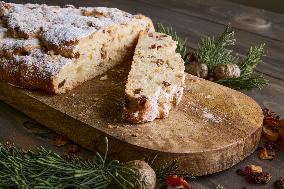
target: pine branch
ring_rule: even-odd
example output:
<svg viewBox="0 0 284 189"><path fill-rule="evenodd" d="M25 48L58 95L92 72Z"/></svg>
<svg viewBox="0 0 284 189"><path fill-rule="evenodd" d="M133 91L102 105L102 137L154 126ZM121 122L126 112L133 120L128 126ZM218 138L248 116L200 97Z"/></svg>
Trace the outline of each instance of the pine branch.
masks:
<svg viewBox="0 0 284 189"><path fill-rule="evenodd" d="M243 62L241 62L239 66L241 71L241 74L239 78L233 78L224 80L220 80L216 81L218 83L236 90L250 90L254 88L258 88L261 89L267 85L268 84L268 80L267 80L261 75L254 73L254 68L255 68L257 64L262 63L262 59L261 59L264 54L264 48L265 44L263 44L259 46L261 47L251 47L246 57Z"/></svg>
<svg viewBox="0 0 284 189"><path fill-rule="evenodd" d="M248 76L252 74L253 73L253 69L257 66L255 65L262 63L262 59L261 59L264 55L264 48L265 44L261 44L260 47L251 47L248 53L246 58L245 59L240 65L241 75L244 76Z"/></svg>
<svg viewBox="0 0 284 189"><path fill-rule="evenodd" d="M238 61L238 57L233 55L232 56L232 51L227 48L234 45L236 40L234 37L234 32L229 25L225 29L225 30L216 41L214 37L208 37L204 39L202 39L201 43L198 48L194 55L197 61L198 62L207 64L209 72L211 72L218 66L224 64L236 64Z"/></svg>
<svg viewBox="0 0 284 189"><path fill-rule="evenodd" d="M107 188L127 188L132 187L136 184L140 184L135 175L134 171L115 160L111 161L107 160L107 150L103 157L99 154L92 160L83 160L79 158L73 158L69 161L67 161L60 156L56 154L41 148L37 152L25 151L21 150L12 145L12 146L0 144L0 188ZM108 144L107 138L105 143Z"/></svg>
<svg viewBox="0 0 284 189"><path fill-rule="evenodd" d="M258 88L261 89L267 85L268 84L268 80L267 80L261 75L255 74L251 74L253 75L246 76L242 76L238 78L234 78L223 80L219 80L215 82L228 87L229 87L236 90L250 90L254 88Z"/></svg>
<svg viewBox="0 0 284 189"><path fill-rule="evenodd" d="M157 32L164 33L172 37L174 41L177 41L177 47L176 52L179 53L180 53L181 57L184 59L185 63L188 63L187 54L187 49L186 45L187 39L184 39L178 36L178 34L174 31L172 27L169 27L162 24L158 22L156 26L156 30Z"/></svg>

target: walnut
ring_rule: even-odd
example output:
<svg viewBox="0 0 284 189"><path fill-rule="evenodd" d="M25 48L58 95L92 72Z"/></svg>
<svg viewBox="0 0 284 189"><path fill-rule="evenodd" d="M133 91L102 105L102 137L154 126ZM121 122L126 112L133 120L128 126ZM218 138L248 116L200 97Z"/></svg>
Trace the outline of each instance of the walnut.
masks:
<svg viewBox="0 0 284 189"><path fill-rule="evenodd" d="M135 171L135 173L141 183L145 184L141 186L136 186L133 188L154 189L156 188L156 176L155 172L146 162L139 160L133 160L135 161L130 161L126 163L126 167L127 166Z"/></svg>
<svg viewBox="0 0 284 189"><path fill-rule="evenodd" d="M258 184L266 184L270 181L272 177L270 173L265 172L261 172L261 173L250 174L248 177L248 180L253 183Z"/></svg>
<svg viewBox="0 0 284 189"><path fill-rule="evenodd" d="M265 148L260 148L258 152L258 155L259 159L264 160L273 160L275 156L274 152L270 151L269 151Z"/></svg>
<svg viewBox="0 0 284 189"><path fill-rule="evenodd" d="M225 65L221 65L214 69L214 74L217 80L224 79L236 78L240 77L241 72L239 66L235 64L223 64Z"/></svg>
<svg viewBox="0 0 284 189"><path fill-rule="evenodd" d="M194 75L198 77L206 79L208 76L208 68L206 64L199 63L195 61L192 62L186 65L186 72L190 74Z"/></svg>

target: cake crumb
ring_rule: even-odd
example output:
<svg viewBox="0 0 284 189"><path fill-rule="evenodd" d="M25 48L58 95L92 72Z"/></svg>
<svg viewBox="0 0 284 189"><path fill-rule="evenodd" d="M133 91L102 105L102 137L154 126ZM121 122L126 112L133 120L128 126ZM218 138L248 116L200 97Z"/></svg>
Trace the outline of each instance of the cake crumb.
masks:
<svg viewBox="0 0 284 189"><path fill-rule="evenodd" d="M104 77L103 75L100 79L100 81L104 81L108 79L108 76L106 74Z"/></svg>

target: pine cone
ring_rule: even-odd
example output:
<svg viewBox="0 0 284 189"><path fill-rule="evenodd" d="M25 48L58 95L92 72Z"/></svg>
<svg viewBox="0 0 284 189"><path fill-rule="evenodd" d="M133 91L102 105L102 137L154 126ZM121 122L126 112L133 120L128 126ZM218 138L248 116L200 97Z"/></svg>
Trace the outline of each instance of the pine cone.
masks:
<svg viewBox="0 0 284 189"><path fill-rule="evenodd" d="M241 73L239 66L235 64L226 64L219 66L214 70L214 74L217 80L224 79L236 78L240 77L240 73Z"/></svg>
<svg viewBox="0 0 284 189"><path fill-rule="evenodd" d="M195 76L206 79L208 76L208 68L206 64L199 63L195 61L192 62L186 65L186 72Z"/></svg>

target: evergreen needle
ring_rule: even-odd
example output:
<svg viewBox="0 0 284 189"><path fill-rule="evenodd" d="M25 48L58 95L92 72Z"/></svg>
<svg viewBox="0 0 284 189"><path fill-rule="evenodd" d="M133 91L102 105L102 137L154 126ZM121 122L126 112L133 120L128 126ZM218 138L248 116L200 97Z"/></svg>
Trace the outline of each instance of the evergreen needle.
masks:
<svg viewBox="0 0 284 189"><path fill-rule="evenodd" d="M132 187L139 182L133 170L120 163L117 161L108 161L107 156L108 151L107 149L103 157L99 154L92 160L85 160L75 157L68 161L64 159L60 156L43 148L39 148L36 152L26 151L21 150L12 145L4 145L0 143L0 188L21 188L25 189L32 188L127 188ZM108 142L105 138L106 146L108 149Z"/></svg>

